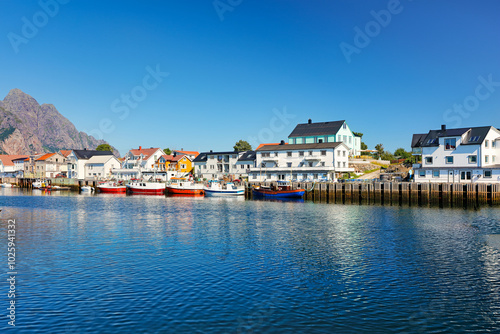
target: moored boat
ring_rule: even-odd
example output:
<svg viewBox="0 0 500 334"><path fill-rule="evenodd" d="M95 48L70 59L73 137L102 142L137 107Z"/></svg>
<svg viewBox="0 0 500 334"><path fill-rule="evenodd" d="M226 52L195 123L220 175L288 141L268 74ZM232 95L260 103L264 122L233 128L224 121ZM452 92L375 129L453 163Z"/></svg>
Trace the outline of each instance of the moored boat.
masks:
<svg viewBox="0 0 500 334"><path fill-rule="evenodd" d="M110 182L102 182L97 185L97 190L98 188L99 192L106 193L125 193L127 188L124 185L109 181ZM82 186L82 192L83 190L84 186L83 188Z"/></svg>
<svg viewBox="0 0 500 334"><path fill-rule="evenodd" d="M94 189L90 186L82 186L81 188L81 192L92 192Z"/></svg>
<svg viewBox="0 0 500 334"><path fill-rule="evenodd" d="M234 183L230 182L225 184L221 184L221 182L213 181L208 184L210 185L204 187L203 189L206 197L207 196L242 196L246 193L244 187L237 187Z"/></svg>
<svg viewBox="0 0 500 334"><path fill-rule="evenodd" d="M267 187L259 186L253 188L252 191L254 197L259 197L280 198L302 198L305 192L305 189L292 189L291 183L284 181L278 181L276 186Z"/></svg>
<svg viewBox="0 0 500 334"><path fill-rule="evenodd" d="M133 180L125 187L133 194L137 194L158 195L163 195L165 192L165 188L166 184L162 182L156 182L137 180Z"/></svg>
<svg viewBox="0 0 500 334"><path fill-rule="evenodd" d="M203 185L197 184L191 180L187 180L186 178L171 178L171 182L166 187L168 194L172 194L193 195L191 196L199 195L203 195L204 193Z"/></svg>

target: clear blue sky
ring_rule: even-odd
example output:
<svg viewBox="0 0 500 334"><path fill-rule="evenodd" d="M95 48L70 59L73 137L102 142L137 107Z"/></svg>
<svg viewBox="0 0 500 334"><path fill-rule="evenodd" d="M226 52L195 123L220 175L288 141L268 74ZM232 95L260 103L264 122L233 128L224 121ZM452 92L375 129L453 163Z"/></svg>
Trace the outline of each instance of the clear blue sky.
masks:
<svg viewBox="0 0 500 334"><path fill-rule="evenodd" d="M400 146L409 149L412 133L426 132L446 123L449 127L491 125L500 127L500 4L497 0L476 1L401 0L398 6L396 1L313 1L229 0L211 1L82 1L25 1L10 0L1 2L3 16L0 25L0 96L5 96L11 88L18 88L31 95L40 103L51 103L81 131L104 130L103 136L123 154L131 148L156 146L190 150L231 150L236 140L243 139L257 144L261 141L286 139L297 123L346 119L352 130L364 133L363 139L371 149L379 142L392 151ZM159 83L147 75L158 67L160 72ZM275 113L285 111L289 116L278 120ZM452 106L465 104L467 108L460 111ZM376 20L373 12L378 13L380 24ZM126 102L132 92L135 97Z"/></svg>

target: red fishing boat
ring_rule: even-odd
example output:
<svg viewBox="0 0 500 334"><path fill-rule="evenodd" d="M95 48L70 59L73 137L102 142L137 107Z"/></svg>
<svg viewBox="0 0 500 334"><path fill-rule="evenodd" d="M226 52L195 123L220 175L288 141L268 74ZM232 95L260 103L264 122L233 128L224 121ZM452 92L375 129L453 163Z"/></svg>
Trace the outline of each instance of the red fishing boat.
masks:
<svg viewBox="0 0 500 334"><path fill-rule="evenodd" d="M171 183L166 186L166 188L169 194L195 195L204 195L203 184L197 184L194 182L185 178L171 178Z"/></svg>
<svg viewBox="0 0 500 334"><path fill-rule="evenodd" d="M105 193L126 193L126 186L123 185L119 183L109 181L107 182L100 182L97 186L97 188L100 192Z"/></svg>

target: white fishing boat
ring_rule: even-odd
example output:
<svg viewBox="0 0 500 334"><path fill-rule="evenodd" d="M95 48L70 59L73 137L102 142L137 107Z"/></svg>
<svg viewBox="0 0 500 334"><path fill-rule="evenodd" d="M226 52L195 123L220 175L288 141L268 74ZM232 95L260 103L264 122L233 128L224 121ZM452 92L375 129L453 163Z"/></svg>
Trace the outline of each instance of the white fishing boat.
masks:
<svg viewBox="0 0 500 334"><path fill-rule="evenodd" d="M3 183L2 182L1 187L8 188L14 187L12 186L14 185L7 183Z"/></svg>
<svg viewBox="0 0 500 334"><path fill-rule="evenodd" d="M244 187L237 187L234 183L230 182L225 184L221 184L220 182L213 181L209 183L209 185L204 187L205 196L242 196L246 193Z"/></svg>
<svg viewBox="0 0 500 334"><path fill-rule="evenodd" d="M81 188L81 192L93 192L94 189L90 186L82 186Z"/></svg>
<svg viewBox="0 0 500 334"><path fill-rule="evenodd" d="M133 194L142 194L159 195L163 195L165 192L166 183L162 182L157 182L137 180L131 180L133 181L126 185L127 189Z"/></svg>

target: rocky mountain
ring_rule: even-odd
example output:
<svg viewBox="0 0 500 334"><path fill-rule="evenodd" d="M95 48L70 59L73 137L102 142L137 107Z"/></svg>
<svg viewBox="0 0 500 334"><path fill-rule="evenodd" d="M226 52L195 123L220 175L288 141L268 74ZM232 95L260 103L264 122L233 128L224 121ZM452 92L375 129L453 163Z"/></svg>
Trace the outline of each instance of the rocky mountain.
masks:
<svg viewBox="0 0 500 334"><path fill-rule="evenodd" d="M30 154L48 152L55 152L61 149L95 149L98 145L107 143L105 141L96 139L83 132L78 131L70 121L58 112L56 108L51 104L44 104L40 105L34 98L18 89L12 89L0 104L0 154ZM114 148L115 155L119 156L119 152Z"/></svg>

